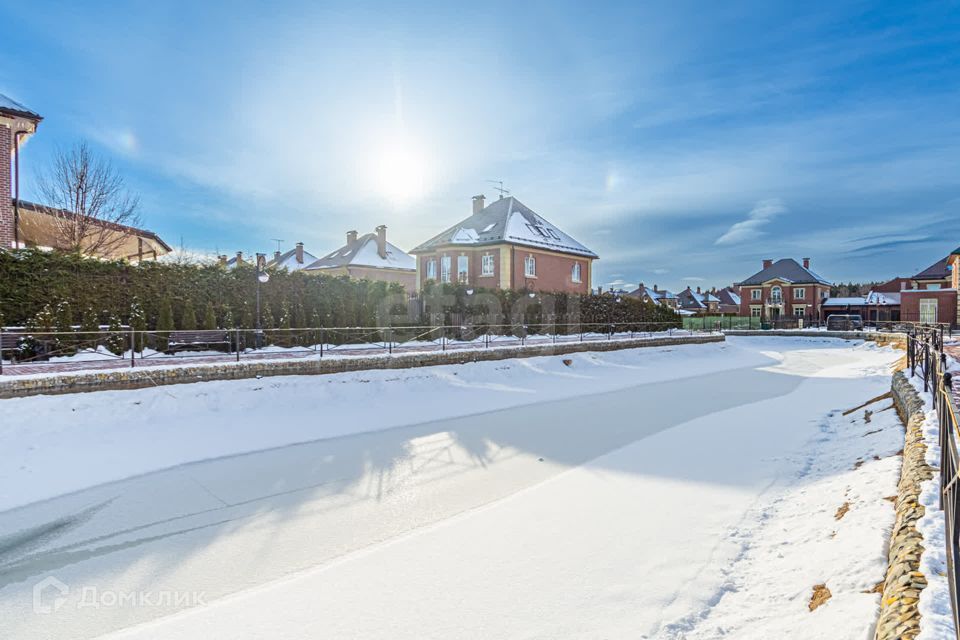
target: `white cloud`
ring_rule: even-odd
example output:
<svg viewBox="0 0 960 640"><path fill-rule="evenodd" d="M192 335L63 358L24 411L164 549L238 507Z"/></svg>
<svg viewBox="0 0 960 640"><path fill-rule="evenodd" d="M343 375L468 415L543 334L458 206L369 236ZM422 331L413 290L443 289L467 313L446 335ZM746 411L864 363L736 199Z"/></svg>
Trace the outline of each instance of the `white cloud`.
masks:
<svg viewBox="0 0 960 640"><path fill-rule="evenodd" d="M682 281L689 282L701 282L705 281L705 278L701 277L693 276L690 276L682 278Z"/></svg>
<svg viewBox="0 0 960 640"><path fill-rule="evenodd" d="M733 245L757 239L765 234L763 228L776 216L788 210L779 198L760 200L748 214L746 219L736 223L715 241L714 245Z"/></svg>

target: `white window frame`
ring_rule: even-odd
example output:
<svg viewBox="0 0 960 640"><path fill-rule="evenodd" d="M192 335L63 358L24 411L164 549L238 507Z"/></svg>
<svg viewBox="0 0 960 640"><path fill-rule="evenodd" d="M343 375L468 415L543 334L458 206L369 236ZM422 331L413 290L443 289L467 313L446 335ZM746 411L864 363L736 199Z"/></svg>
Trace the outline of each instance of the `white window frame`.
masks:
<svg viewBox="0 0 960 640"><path fill-rule="evenodd" d="M437 276L437 263L435 258L431 258L427 260L426 267L426 279L431 280L436 280Z"/></svg>
<svg viewBox="0 0 960 640"><path fill-rule="evenodd" d="M771 287L770 294L770 298L771 302L776 303L783 301L782 287L776 285Z"/></svg>
<svg viewBox="0 0 960 640"><path fill-rule="evenodd" d="M762 298L762 290L758 288L754 288L756 289L751 289L751 300L761 300Z"/></svg>
<svg viewBox="0 0 960 640"><path fill-rule="evenodd" d="M446 283L451 283L451 271L452 263L451 256L445 255L441 257L441 282Z"/></svg>
<svg viewBox="0 0 960 640"><path fill-rule="evenodd" d="M534 255L529 254L524 257L524 276L528 278L536 278L536 259Z"/></svg>
<svg viewBox="0 0 960 640"><path fill-rule="evenodd" d="M582 265L578 262L574 262L571 273L572 283L582 283Z"/></svg>
<svg viewBox="0 0 960 640"><path fill-rule="evenodd" d="M762 306L758 305L751 305L750 309L751 317L757 318L762 317Z"/></svg>
<svg viewBox="0 0 960 640"><path fill-rule="evenodd" d="M495 272L495 262L494 255L490 254L484 254L482 257L481 272L481 276L494 276Z"/></svg>
<svg viewBox="0 0 960 640"><path fill-rule="evenodd" d="M805 292L805 287L793 288L793 297L796 301L796 299L806 299Z"/></svg>
<svg viewBox="0 0 960 640"><path fill-rule="evenodd" d="M937 298L919 299L919 322L926 324L935 324L938 320L939 305Z"/></svg>
<svg viewBox="0 0 960 640"><path fill-rule="evenodd" d="M469 256L461 254L462 255L457 256L457 279L458 283L467 283L469 276Z"/></svg>
<svg viewBox="0 0 960 640"><path fill-rule="evenodd" d="M793 316L798 318L806 316L806 305L794 305L793 310Z"/></svg>

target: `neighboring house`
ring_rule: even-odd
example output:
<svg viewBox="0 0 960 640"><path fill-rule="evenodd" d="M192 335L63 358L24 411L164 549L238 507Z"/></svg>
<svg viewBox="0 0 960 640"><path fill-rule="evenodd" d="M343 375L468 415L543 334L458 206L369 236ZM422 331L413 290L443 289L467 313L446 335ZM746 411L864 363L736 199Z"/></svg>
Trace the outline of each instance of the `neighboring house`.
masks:
<svg viewBox="0 0 960 640"><path fill-rule="evenodd" d="M741 300L740 315L761 318L767 320L776 320L783 317L795 317L809 320L819 318L822 301L829 297L831 283L810 270L810 258L804 258L802 264L791 258L786 258L775 261L767 259L763 261L761 270L739 283Z"/></svg>
<svg viewBox="0 0 960 640"><path fill-rule="evenodd" d="M960 248L912 277L910 287L900 291L900 318L905 321L927 323L945 323L955 326L960 313L955 268L960 252Z"/></svg>
<svg viewBox="0 0 960 640"><path fill-rule="evenodd" d="M719 299L718 311L723 315L739 315L741 306L741 300L738 287L730 286L711 292Z"/></svg>
<svg viewBox="0 0 960 640"><path fill-rule="evenodd" d="M712 315L718 313L720 301L716 296L708 292L701 292L700 286L694 291L689 287L686 289L677 294L679 308L692 314L697 315Z"/></svg>
<svg viewBox="0 0 960 640"><path fill-rule="evenodd" d="M357 279L398 283L409 292L414 292L416 284L416 259L386 240L387 226L379 225L374 232L359 237L356 230L347 232L346 244L338 249L304 267L304 273L312 274L321 273L333 276L346 276Z"/></svg>
<svg viewBox="0 0 960 640"><path fill-rule="evenodd" d="M662 305L674 309L678 309L678 301L677 294L665 289L661 289L655 284L652 289L647 288L642 281L637 289L627 294L628 296L640 299L644 301Z"/></svg>
<svg viewBox="0 0 960 640"><path fill-rule="evenodd" d="M483 195L473 197L473 214L410 251L416 256L417 287L422 288L428 281L467 284L482 287L518 290L563 291L586 294L591 291L592 262L599 256L512 196L500 199L487 206Z"/></svg>
<svg viewBox="0 0 960 640"><path fill-rule="evenodd" d="M19 199L19 174L11 172L11 160L19 171L19 152L24 142L35 133L43 117L0 94L0 153L6 160L0 162L0 248L33 247L44 249L65 249L62 229L64 225L81 226L87 230L81 242L94 257L106 259L125 259L136 262L146 259L155 259L173 250L157 234L143 229L102 221L70 222L77 219L75 213ZM91 247L99 247L95 252Z"/></svg>
<svg viewBox="0 0 960 640"><path fill-rule="evenodd" d="M279 250L275 252L272 260L268 262L267 268L286 269L291 272L303 269L312 264L318 261L318 257L304 250L304 246L302 242L297 242L294 248L282 253Z"/></svg>

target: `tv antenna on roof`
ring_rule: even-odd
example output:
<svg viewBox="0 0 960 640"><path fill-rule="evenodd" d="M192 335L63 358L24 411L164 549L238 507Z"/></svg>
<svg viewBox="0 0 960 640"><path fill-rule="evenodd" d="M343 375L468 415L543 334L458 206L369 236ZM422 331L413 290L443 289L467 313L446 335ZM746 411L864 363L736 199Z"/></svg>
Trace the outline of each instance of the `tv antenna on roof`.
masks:
<svg viewBox="0 0 960 640"><path fill-rule="evenodd" d="M286 241L282 239L272 239L270 240L277 243L277 252L280 253L281 249L281 244Z"/></svg>
<svg viewBox="0 0 960 640"><path fill-rule="evenodd" d="M488 180L486 182L498 185L498 186L493 188L500 193L500 200L506 195L510 195L510 191L504 188L503 184L504 184L502 180Z"/></svg>

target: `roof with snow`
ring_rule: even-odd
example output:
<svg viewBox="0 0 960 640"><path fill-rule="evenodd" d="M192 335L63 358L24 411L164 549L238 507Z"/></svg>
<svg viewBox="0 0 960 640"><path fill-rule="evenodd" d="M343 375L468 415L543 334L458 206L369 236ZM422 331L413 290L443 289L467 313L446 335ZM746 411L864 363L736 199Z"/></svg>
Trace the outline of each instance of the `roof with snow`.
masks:
<svg viewBox="0 0 960 640"><path fill-rule="evenodd" d="M306 266L305 270L317 270L351 266L416 271L416 259L389 242L386 242L386 257L380 257L377 248L377 234L369 233L359 237L356 241L345 245L338 249Z"/></svg>
<svg viewBox="0 0 960 640"><path fill-rule="evenodd" d="M305 268L318 260L316 256L302 249L302 261L297 261L297 248L286 251L279 256L271 260L268 264L268 268L286 269L290 271L295 271Z"/></svg>
<svg viewBox="0 0 960 640"><path fill-rule="evenodd" d="M836 297L832 298L828 298L822 301L822 306L832 307L835 306L862 306L866 305L866 298L862 297Z"/></svg>
<svg viewBox="0 0 960 640"><path fill-rule="evenodd" d="M948 268L948 262L949 256L947 256L915 275L913 278L917 280L937 280L948 279L950 276L950 271Z"/></svg>
<svg viewBox="0 0 960 640"><path fill-rule="evenodd" d="M722 305L733 305L738 306L742 303L739 295L736 291L729 287L721 289L717 292L717 297Z"/></svg>
<svg viewBox="0 0 960 640"><path fill-rule="evenodd" d="M770 266L761 270L737 285L757 285L772 280L777 279L794 284L819 284L830 285L831 283L809 269L804 267L793 258L785 258L776 261Z"/></svg>
<svg viewBox="0 0 960 640"><path fill-rule="evenodd" d="M663 289L651 289L641 284L641 286L627 294L632 297L641 298L645 295L655 302L662 303L668 300L676 299L677 295L669 290Z"/></svg>
<svg viewBox="0 0 960 640"><path fill-rule="evenodd" d="M682 307L688 309L704 309L708 307L708 303L712 302L716 303L720 302L718 298L709 292L702 293L693 291L689 287L678 294L679 301Z"/></svg>
<svg viewBox="0 0 960 640"><path fill-rule="evenodd" d="M901 304L901 296L900 292L884 292L870 291L866 298L866 304L873 306L895 306Z"/></svg>
<svg viewBox="0 0 960 640"><path fill-rule="evenodd" d="M0 113L17 117L21 117L36 121L42 120L41 116L19 103L0 93Z"/></svg>
<svg viewBox="0 0 960 640"><path fill-rule="evenodd" d="M599 258L596 254L519 201L513 196L500 199L413 249L410 253L420 253L451 245L477 245L507 243L534 247L593 258Z"/></svg>

